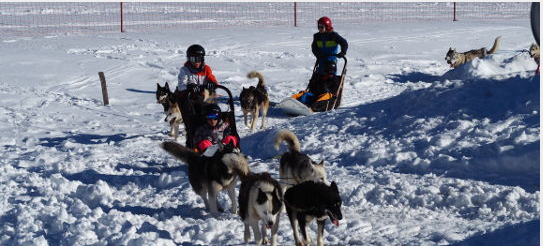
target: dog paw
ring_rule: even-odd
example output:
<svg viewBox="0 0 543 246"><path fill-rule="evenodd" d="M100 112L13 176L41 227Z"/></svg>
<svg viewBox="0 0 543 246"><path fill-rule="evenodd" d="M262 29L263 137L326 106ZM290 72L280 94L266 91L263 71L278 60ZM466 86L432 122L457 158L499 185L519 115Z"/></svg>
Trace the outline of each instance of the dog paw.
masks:
<svg viewBox="0 0 543 246"><path fill-rule="evenodd" d="M267 238L265 238L262 240L262 244L264 245L267 245L269 242Z"/></svg>

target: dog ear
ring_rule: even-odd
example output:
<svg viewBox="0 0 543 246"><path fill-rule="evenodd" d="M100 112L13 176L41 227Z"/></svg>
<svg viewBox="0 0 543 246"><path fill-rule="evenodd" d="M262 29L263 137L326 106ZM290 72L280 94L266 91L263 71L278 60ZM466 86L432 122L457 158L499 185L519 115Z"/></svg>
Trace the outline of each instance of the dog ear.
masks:
<svg viewBox="0 0 543 246"><path fill-rule="evenodd" d="M161 88L160 84L158 82L157 85L157 90Z"/></svg>
<svg viewBox="0 0 543 246"><path fill-rule="evenodd" d="M168 82L165 83L165 88L169 90L167 91L171 90L169 88Z"/></svg>
<svg viewBox="0 0 543 246"><path fill-rule="evenodd" d="M324 160L322 160L316 165L324 166Z"/></svg>
<svg viewBox="0 0 543 246"><path fill-rule="evenodd" d="M266 202L267 201L267 197L265 193L259 188L258 187L258 191L257 202L258 204L262 204Z"/></svg>

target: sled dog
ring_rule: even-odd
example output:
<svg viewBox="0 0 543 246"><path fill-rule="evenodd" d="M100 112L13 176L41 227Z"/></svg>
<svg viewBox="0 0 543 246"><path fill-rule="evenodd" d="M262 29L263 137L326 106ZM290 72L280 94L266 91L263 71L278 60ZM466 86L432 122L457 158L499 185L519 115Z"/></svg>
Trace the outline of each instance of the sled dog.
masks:
<svg viewBox="0 0 543 246"><path fill-rule="evenodd" d="M167 118L166 116L165 121L169 123L170 127L170 132L169 136L174 138L175 141L177 141L179 134L179 127L182 122L183 124L183 121L180 109L178 103L171 97L170 97L166 99L168 103Z"/></svg>
<svg viewBox="0 0 543 246"><path fill-rule="evenodd" d="M256 125L259 115L259 110L262 114L261 129L265 128L266 118L267 112L270 104L267 91L265 87L265 82L263 76L259 72L253 71L246 76L251 79L254 78L258 78L258 83L256 87L252 86L248 88L243 87L242 91L240 95L240 102L244 117L244 122L247 127L248 125L247 120L247 116L250 112L252 118L250 128L252 132Z"/></svg>
<svg viewBox="0 0 543 246"><path fill-rule="evenodd" d="M166 82L164 87L160 86L159 82L158 84L157 82L157 89L155 95L156 95L157 103L162 104L163 108L164 108L164 112L167 112L169 108L169 104L167 100L168 98L172 98L172 94L169 88L168 82Z"/></svg>
<svg viewBox="0 0 543 246"><path fill-rule="evenodd" d="M280 177L283 181L282 184L284 192L287 187L283 183L293 185L301 183L305 181L327 182L326 173L324 166L324 160L319 163L314 161L307 155L300 152L300 144L298 138L290 130L280 130L276 135L274 141L274 145L276 149L279 149L281 142L285 141L287 143L289 150L282 155L280 159Z"/></svg>
<svg viewBox="0 0 543 246"><path fill-rule="evenodd" d="M307 245L311 244L311 239L307 236L306 226L316 219L317 221L317 246L324 246L324 241L323 237L324 231L324 225L327 218L335 225L339 227L339 222L342 218L341 207L342 202L339 193L336 183L332 182L330 186L323 183L318 183L311 181L307 181L289 188L284 195L284 201L292 229L296 245ZM303 236L303 243L301 240L297 228L298 226Z"/></svg>
<svg viewBox="0 0 543 246"><path fill-rule="evenodd" d="M268 243L266 230L271 228L271 246L277 246L277 232L279 227L280 213L282 206L282 191L278 182L271 177L269 173L259 173L241 177L241 182L238 199L239 209L239 214L245 226L244 237L245 243L248 243L251 237L250 232L251 227L253 231L256 245ZM259 231L259 220L262 224Z"/></svg>
<svg viewBox="0 0 543 246"><path fill-rule="evenodd" d="M175 142L168 141L161 144L161 148L170 154L188 165L188 175L190 183L194 192L201 196L204 201L206 209L210 211L212 216L216 218L219 214L220 207L217 202L218 192L225 189L227 190L231 201L231 212L235 214L237 211L237 206L234 187L235 188L237 177L241 175L247 175L249 172L247 161L242 153L238 149L231 145L225 145L219 144L218 149L212 156L200 155L189 149Z"/></svg>
<svg viewBox="0 0 543 246"><path fill-rule="evenodd" d="M469 51L461 53L458 52L454 49L450 48L446 55L445 59L450 66L451 67L456 68L459 66L476 58L483 58L488 55L495 53L498 49L501 38L500 36L496 38L492 47L490 50L483 48Z"/></svg>
<svg viewBox="0 0 543 246"><path fill-rule="evenodd" d="M530 56L530 57L534 59L538 66L540 65L540 49L538 45L534 43L530 46L529 52Z"/></svg>

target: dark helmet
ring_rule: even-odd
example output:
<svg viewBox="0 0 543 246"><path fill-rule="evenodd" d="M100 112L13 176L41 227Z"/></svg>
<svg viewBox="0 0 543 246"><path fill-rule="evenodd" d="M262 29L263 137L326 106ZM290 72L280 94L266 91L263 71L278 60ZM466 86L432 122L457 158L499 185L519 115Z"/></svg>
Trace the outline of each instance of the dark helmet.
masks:
<svg viewBox="0 0 543 246"><path fill-rule="evenodd" d="M218 115L220 116L221 111L220 107L216 104L209 104L205 105L203 110L204 116L205 117L209 116L210 115Z"/></svg>
<svg viewBox="0 0 543 246"><path fill-rule="evenodd" d="M189 47L188 48L186 52L188 58L189 57L201 57L205 56L205 50L202 46L197 44L194 44Z"/></svg>
<svg viewBox="0 0 543 246"><path fill-rule="evenodd" d="M324 26L326 31L331 31L333 30L332 23L331 19L329 17L325 16L323 17L321 17L317 22L318 25L322 25Z"/></svg>
<svg viewBox="0 0 543 246"><path fill-rule="evenodd" d="M323 64L323 70L326 73L335 73L337 68L337 66L335 62L329 60L325 60Z"/></svg>

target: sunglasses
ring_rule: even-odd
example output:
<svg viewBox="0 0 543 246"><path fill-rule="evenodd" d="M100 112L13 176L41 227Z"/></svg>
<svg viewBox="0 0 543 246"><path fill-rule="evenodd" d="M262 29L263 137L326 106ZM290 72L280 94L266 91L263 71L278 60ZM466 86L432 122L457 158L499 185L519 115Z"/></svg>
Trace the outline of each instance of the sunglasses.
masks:
<svg viewBox="0 0 543 246"><path fill-rule="evenodd" d="M209 114L211 115L207 115L206 117L208 120L213 119L219 119L219 115L217 114Z"/></svg>
<svg viewBox="0 0 543 246"><path fill-rule="evenodd" d="M198 62L202 62L204 61L204 57L202 56L196 56L192 57L188 57L188 60L191 62L197 63Z"/></svg>

